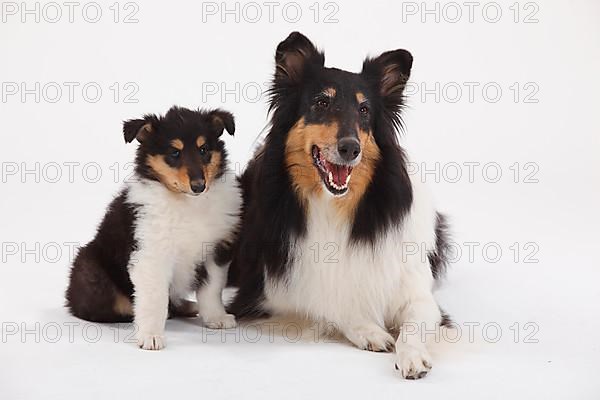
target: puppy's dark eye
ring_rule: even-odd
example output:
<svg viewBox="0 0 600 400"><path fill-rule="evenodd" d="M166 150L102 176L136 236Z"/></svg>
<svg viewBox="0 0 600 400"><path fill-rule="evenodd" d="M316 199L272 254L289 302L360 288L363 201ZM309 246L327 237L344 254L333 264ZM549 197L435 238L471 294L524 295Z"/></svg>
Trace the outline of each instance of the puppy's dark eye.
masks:
<svg viewBox="0 0 600 400"><path fill-rule="evenodd" d="M171 149L170 155L171 157L176 159L177 158L180 156L180 150L174 149L172 151Z"/></svg>
<svg viewBox="0 0 600 400"><path fill-rule="evenodd" d="M316 101L316 105L317 107L322 109L326 109L329 107L330 103L331 102L327 99L321 98Z"/></svg>
<svg viewBox="0 0 600 400"><path fill-rule="evenodd" d="M366 105L361 105L359 110L362 115L365 116L369 114L369 107Z"/></svg>
<svg viewBox="0 0 600 400"><path fill-rule="evenodd" d="M200 155L205 155L207 152L206 146L201 146L198 151L199 151Z"/></svg>

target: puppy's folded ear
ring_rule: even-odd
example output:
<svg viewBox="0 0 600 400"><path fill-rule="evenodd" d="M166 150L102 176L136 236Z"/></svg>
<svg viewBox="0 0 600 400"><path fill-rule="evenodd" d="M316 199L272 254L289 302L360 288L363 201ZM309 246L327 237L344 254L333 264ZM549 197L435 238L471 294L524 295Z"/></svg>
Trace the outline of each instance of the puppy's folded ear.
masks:
<svg viewBox="0 0 600 400"><path fill-rule="evenodd" d="M213 125L219 132L219 136L222 134L224 129L231 135L233 136L235 131L235 123L233 115L229 112L223 110L217 109L210 112L211 121Z"/></svg>
<svg viewBox="0 0 600 400"><path fill-rule="evenodd" d="M152 115L148 115L141 119L133 119L125 121L124 120L123 127L124 138L127 144L136 139L141 143L155 130L155 126L153 125L156 121L156 117Z"/></svg>
<svg viewBox="0 0 600 400"><path fill-rule="evenodd" d="M136 138L140 143L144 141L151 132L152 128L151 123L150 123L142 119L131 119L133 120L128 120L123 123L123 130L124 136L126 143L130 143Z"/></svg>
<svg viewBox="0 0 600 400"><path fill-rule="evenodd" d="M403 103L403 92L410 75L413 59L412 55L406 50L401 49L386 52L375 58L367 58L363 64L363 68L361 73L367 80L373 84L378 92L383 97L385 106L390 106L396 108Z"/></svg>
<svg viewBox="0 0 600 400"><path fill-rule="evenodd" d="M312 42L305 36L298 32L292 32L287 38L278 45L275 56L276 67L275 76L275 81L287 81L295 83L300 82L306 71L308 66L313 65L320 66L324 66L324 55L316 49Z"/></svg>

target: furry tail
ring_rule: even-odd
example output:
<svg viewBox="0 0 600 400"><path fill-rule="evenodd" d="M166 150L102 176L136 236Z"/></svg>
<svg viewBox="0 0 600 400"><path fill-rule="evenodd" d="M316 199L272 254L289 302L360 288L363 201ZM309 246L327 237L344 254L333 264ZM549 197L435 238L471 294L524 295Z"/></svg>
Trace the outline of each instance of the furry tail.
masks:
<svg viewBox="0 0 600 400"><path fill-rule="evenodd" d="M450 242L449 225L446 216L438 212L436 218L436 224L435 231L436 239L435 250L429 253L428 257L431 269L434 279L438 280L444 276L449 264L449 240Z"/></svg>

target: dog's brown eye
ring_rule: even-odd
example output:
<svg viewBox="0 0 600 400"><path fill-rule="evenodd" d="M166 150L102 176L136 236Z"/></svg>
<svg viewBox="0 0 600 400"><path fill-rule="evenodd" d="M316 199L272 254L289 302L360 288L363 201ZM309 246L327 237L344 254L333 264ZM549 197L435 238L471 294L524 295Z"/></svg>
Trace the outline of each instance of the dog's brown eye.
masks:
<svg viewBox="0 0 600 400"><path fill-rule="evenodd" d="M368 115L369 111L369 110L368 106L362 105L364 106L361 106L359 110L360 110L360 113L364 115Z"/></svg>
<svg viewBox="0 0 600 400"><path fill-rule="evenodd" d="M316 106L323 109L327 109L329 106L329 100L325 99L320 99L316 101Z"/></svg>
<svg viewBox="0 0 600 400"><path fill-rule="evenodd" d="M171 151L170 156L173 158L178 158L180 155L180 150L175 149Z"/></svg>
<svg viewBox="0 0 600 400"><path fill-rule="evenodd" d="M199 152L201 155L205 155L207 152L207 150L205 146L201 146L199 149Z"/></svg>

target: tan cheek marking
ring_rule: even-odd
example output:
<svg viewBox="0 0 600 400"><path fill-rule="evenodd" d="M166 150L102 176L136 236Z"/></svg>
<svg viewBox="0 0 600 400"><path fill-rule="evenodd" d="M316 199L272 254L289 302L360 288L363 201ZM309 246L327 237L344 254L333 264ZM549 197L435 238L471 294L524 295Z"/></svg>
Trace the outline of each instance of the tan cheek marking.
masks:
<svg viewBox="0 0 600 400"><path fill-rule="evenodd" d="M285 152L285 160L293 185L299 196L301 201L305 201L311 193L319 194L322 190L321 179L317 170L313 164L312 153L312 146L316 145L323 150L323 149L334 146L337 142L337 137L338 127L336 123L325 125L305 124L304 117L294 125L288 134Z"/></svg>
<svg viewBox="0 0 600 400"><path fill-rule="evenodd" d="M209 164L203 166L203 170L205 178L207 189L211 185L215 178L218 174L220 170L222 157L221 153L217 151L213 151L211 155L211 159Z"/></svg>
<svg viewBox="0 0 600 400"><path fill-rule="evenodd" d="M147 158L146 163L153 171L158 179L170 190L176 192L191 192L189 178L187 171L187 168L183 167L179 169L175 169L169 166L165 161L163 155L152 155Z"/></svg>
<svg viewBox="0 0 600 400"><path fill-rule="evenodd" d="M179 139L175 139L170 142L170 143L172 147L178 150L183 150L184 146L184 143Z"/></svg>
<svg viewBox="0 0 600 400"><path fill-rule="evenodd" d="M380 151L372 135L368 132L359 129L359 139L361 143L362 155L361 162L353 168L349 184L349 188L348 192L345 196L335 199L340 214L347 218L353 218L354 214L359 203L372 180L377 163L380 157Z"/></svg>
<svg viewBox="0 0 600 400"><path fill-rule="evenodd" d="M199 148L207 142L203 136L199 136L196 141L197 147Z"/></svg>
<svg viewBox="0 0 600 400"><path fill-rule="evenodd" d="M357 92L356 95L356 99L359 104L363 103L366 99L366 98L362 92Z"/></svg>

